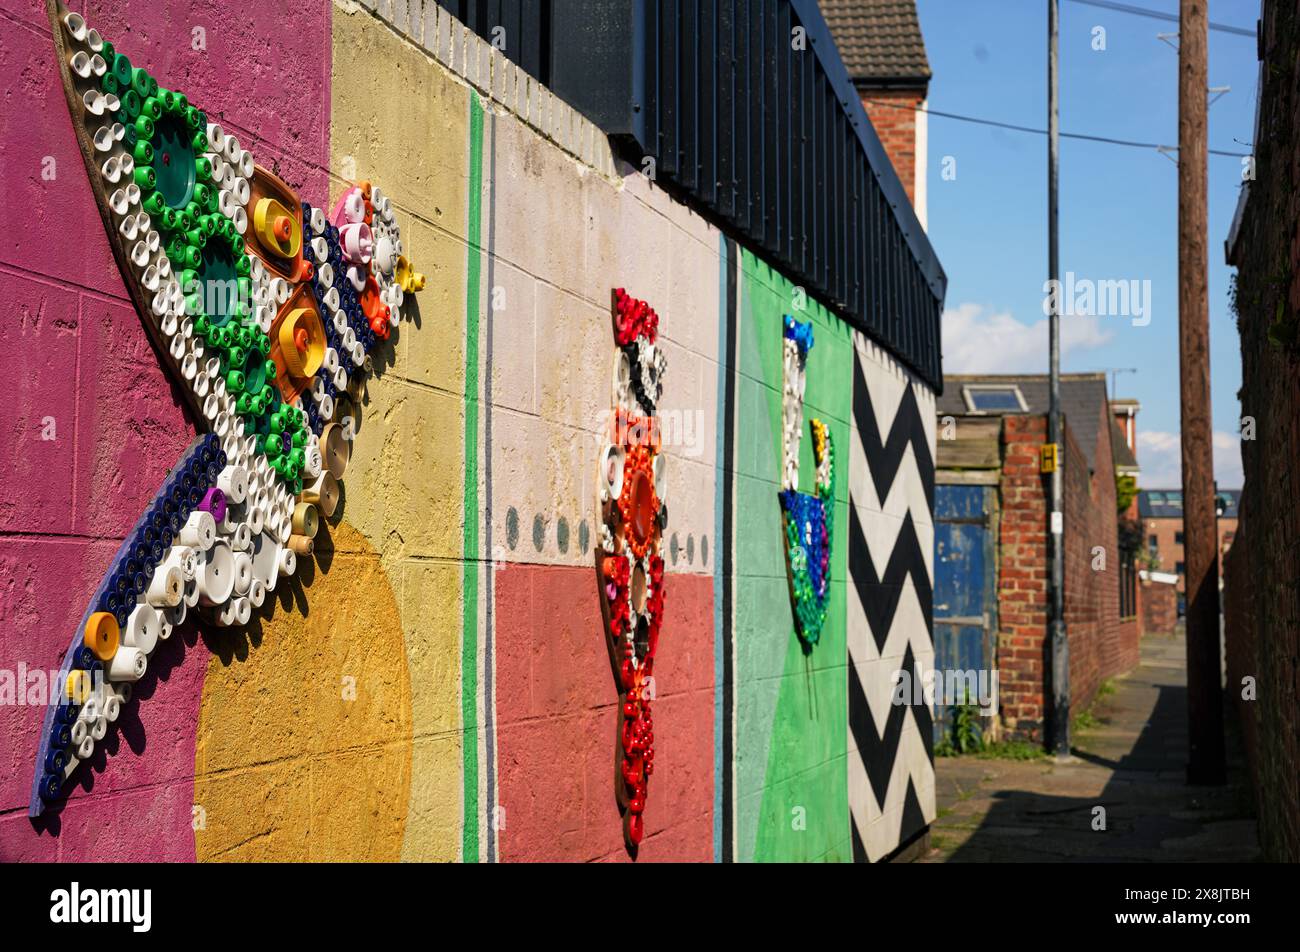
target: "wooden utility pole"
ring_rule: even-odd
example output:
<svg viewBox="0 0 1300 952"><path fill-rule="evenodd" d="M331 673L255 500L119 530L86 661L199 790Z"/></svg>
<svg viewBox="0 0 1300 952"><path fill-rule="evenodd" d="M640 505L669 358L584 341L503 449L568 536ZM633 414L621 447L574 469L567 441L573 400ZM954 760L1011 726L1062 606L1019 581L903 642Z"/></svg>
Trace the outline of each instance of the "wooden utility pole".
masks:
<svg viewBox="0 0 1300 952"><path fill-rule="evenodd" d="M1218 549L1212 457L1212 434L1208 344L1207 231L1207 95L1208 0L1181 0L1179 46L1179 339L1185 583L1186 587L1186 642L1189 737L1188 782L1213 785L1225 781L1225 763L1220 666L1220 626L1218 580Z"/></svg>

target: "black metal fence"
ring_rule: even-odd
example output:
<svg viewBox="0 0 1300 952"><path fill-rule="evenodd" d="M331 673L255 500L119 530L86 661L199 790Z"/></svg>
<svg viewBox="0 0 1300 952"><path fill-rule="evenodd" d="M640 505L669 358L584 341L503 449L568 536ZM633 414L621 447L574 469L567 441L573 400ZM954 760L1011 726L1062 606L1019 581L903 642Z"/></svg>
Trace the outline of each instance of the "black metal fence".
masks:
<svg viewBox="0 0 1300 952"><path fill-rule="evenodd" d="M495 44L505 56L548 87L551 83L550 56L552 48L553 25L551 0L437 0L438 5L448 11L478 35Z"/></svg>
<svg viewBox="0 0 1300 952"><path fill-rule="evenodd" d="M940 321L947 279L852 85L814 0L534 0L528 3L499 0L440 0L441 4L487 40L496 37L505 54L600 126L628 159L776 265L889 350L937 390L942 390Z"/></svg>

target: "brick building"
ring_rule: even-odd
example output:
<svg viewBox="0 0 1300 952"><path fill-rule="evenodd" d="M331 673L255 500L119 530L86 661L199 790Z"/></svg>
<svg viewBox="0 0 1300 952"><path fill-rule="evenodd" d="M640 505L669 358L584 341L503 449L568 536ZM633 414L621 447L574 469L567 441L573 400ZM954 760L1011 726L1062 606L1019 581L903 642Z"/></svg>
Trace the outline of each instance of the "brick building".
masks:
<svg viewBox="0 0 1300 952"><path fill-rule="evenodd" d="M1181 616L1185 581L1183 557L1183 514L1181 489L1148 489L1139 492L1137 500L1139 517L1142 525L1144 547L1160 571L1177 575L1178 610ZM1220 516L1217 529L1220 559L1226 556L1236 536L1241 490L1218 490Z"/></svg>
<svg viewBox="0 0 1300 952"><path fill-rule="evenodd" d="M1300 518L1295 475L1300 453L1300 389L1297 385L1297 362L1300 358L1300 234L1294 225L1300 217L1300 141L1294 133L1300 113L1300 69L1295 52L1300 42L1300 11L1294 3L1266 0L1262 5L1258 46L1260 65L1252 179L1242 184L1239 205L1226 244L1228 263L1237 267L1233 296L1242 353L1241 413L1253 426L1252 438L1241 441L1244 480L1236 539L1224 562L1224 602L1229 700L1235 703L1242 723L1258 810L1260 842L1269 861L1300 861L1300 634L1300 606L1295 581L1300 574ZM1244 697L1244 678L1251 678L1254 694Z"/></svg>
<svg viewBox="0 0 1300 952"><path fill-rule="evenodd" d="M986 543L981 579L975 579L989 594L982 606L986 662L999 672L1001 711L994 731L1035 739L1043 738L1049 688L1046 683L1049 582L1047 478L1040 472L1040 448L1047 440L1048 385L1046 376L948 376L938 406L935 617L937 665L955 653L943 651L944 639L963 638L962 629L946 613L951 591L962 592L972 566L964 558L971 545L955 545L956 534L942 522L961 523L964 543ZM1123 429L1114 421L1103 374L1066 374L1061 386L1065 436L1062 455L1065 533L1065 611L1070 650L1070 683L1074 710L1089 704L1102 680L1131 668L1138 660L1139 613L1137 575L1132 545L1122 552L1116 477L1136 474L1136 462ZM984 497L978 511L969 505L959 518L949 517L944 497L969 493L980 486ZM957 621L975 621L968 613Z"/></svg>
<svg viewBox="0 0 1300 952"><path fill-rule="evenodd" d="M927 227L926 175L927 163L927 116L924 111L931 73L914 0L822 0L820 7L863 105L913 204L922 227Z"/></svg>

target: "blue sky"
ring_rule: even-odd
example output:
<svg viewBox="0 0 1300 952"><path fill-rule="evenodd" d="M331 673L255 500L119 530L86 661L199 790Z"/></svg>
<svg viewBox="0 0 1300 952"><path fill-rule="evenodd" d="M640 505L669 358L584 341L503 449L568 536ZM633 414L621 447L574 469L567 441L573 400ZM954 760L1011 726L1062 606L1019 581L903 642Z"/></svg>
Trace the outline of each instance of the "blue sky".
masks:
<svg viewBox="0 0 1300 952"><path fill-rule="evenodd" d="M1139 458L1143 486L1178 485L1177 168L1171 159L1152 150L1061 139L1061 270L1082 279L1150 281L1149 324L1136 327L1128 316L1063 317L1064 372L1137 368L1117 376L1117 394L1141 401ZM949 278L944 327L945 368L949 372L1046 372L1048 359L1043 287L1046 276L1046 137L930 116L929 121L928 230ZM1177 24L1061 0L1061 131L1177 145L1177 51L1155 34L1177 31ZM933 77L930 108L1038 128L1046 128L1046 0L917 0ZM1209 288L1212 392L1217 478L1226 489L1242 483L1237 429L1240 364L1239 339L1228 301L1230 274L1221 250L1237 203L1242 167L1238 157L1209 157ZM1252 141L1258 63L1253 38L1210 31L1209 85L1233 87L1210 107L1209 147L1246 154ZM1211 0L1210 20L1253 30L1259 7L1253 0ZM1177 0L1131 0L1132 5L1176 15ZM1105 28L1105 51L1093 50L1095 26ZM956 178L943 178L945 157L951 157Z"/></svg>

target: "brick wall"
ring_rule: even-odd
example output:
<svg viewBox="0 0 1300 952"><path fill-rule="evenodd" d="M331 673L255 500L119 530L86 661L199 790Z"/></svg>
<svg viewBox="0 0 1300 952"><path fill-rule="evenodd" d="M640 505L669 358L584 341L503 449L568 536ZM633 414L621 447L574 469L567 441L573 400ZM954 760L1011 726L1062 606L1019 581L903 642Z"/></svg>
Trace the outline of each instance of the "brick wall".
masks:
<svg viewBox="0 0 1300 952"><path fill-rule="evenodd" d="M998 591L999 617L998 662L1003 724L1011 734L1041 740L1044 711L1044 648L1047 628L1048 586L1047 551L1047 502L1039 466L1039 446L1046 441L1046 417L1037 416L1007 416L1003 424L1003 464L1000 482L999 565Z"/></svg>
<svg viewBox="0 0 1300 952"><path fill-rule="evenodd" d="M1046 707L1044 683L1049 588L1046 481L1039 472L1039 447L1046 441L1047 419L1041 416L1008 416L1003 420L998 595L1000 628L997 648L1003 725L1011 736L1041 741ZM1069 643L1072 708L1077 712L1090 704L1102 680L1127 670L1137 664L1139 628L1137 619L1119 619L1119 564L1114 467L1107 427L1099 428L1094 473L1067 424L1063 459L1065 539L1065 610ZM1096 550L1099 546L1104 551L1104 568Z"/></svg>
<svg viewBox="0 0 1300 952"><path fill-rule="evenodd" d="M1136 621L1121 621L1119 614L1119 555L1114 466L1108 428L1108 414L1102 409L1102 423L1094 452L1094 468L1092 473L1072 431L1067 424L1064 477L1064 511L1066 538L1065 594L1067 631L1070 645L1071 707L1077 712L1089 705L1101 681L1136 665L1139 645Z"/></svg>
<svg viewBox="0 0 1300 952"><path fill-rule="evenodd" d="M916 165L917 109L924 100L923 92L915 90L871 90L863 95L863 106L890 158L894 168L905 188L909 199L916 204Z"/></svg>
<svg viewBox="0 0 1300 952"><path fill-rule="evenodd" d="M1262 848L1270 861L1300 861L1300 613L1295 581L1300 575L1300 508L1297 504L1296 462L1300 455L1300 347L1300 235L1294 225L1300 217L1300 140L1293 134L1300 120L1300 90L1294 51L1300 43L1300 12L1293 3L1267 2L1263 14L1263 50L1255 172L1234 256L1238 268L1235 297L1242 351L1242 413L1255 421L1255 438L1241 443L1245 478L1238 537L1229 558L1225 607L1229 670L1234 674L1226 695L1237 704L1247 725L1255 719L1258 731L1253 768ZM1241 676L1256 677L1258 700L1242 700ZM1277 347L1269 333L1290 343Z"/></svg>
<svg viewBox="0 0 1300 952"><path fill-rule="evenodd" d="M1139 581L1142 633L1168 635L1173 633L1177 622L1177 594L1175 585L1168 583L1148 581Z"/></svg>
<svg viewBox="0 0 1300 952"><path fill-rule="evenodd" d="M1155 550L1159 558L1159 571L1178 573L1177 592L1185 592L1185 573L1178 569L1184 558L1184 548L1180 538L1183 531L1183 519L1161 518L1144 520L1144 548L1151 548L1151 537L1155 538ZM1222 518L1217 521L1217 529L1220 557L1224 557L1233 544L1239 521L1233 518Z"/></svg>

